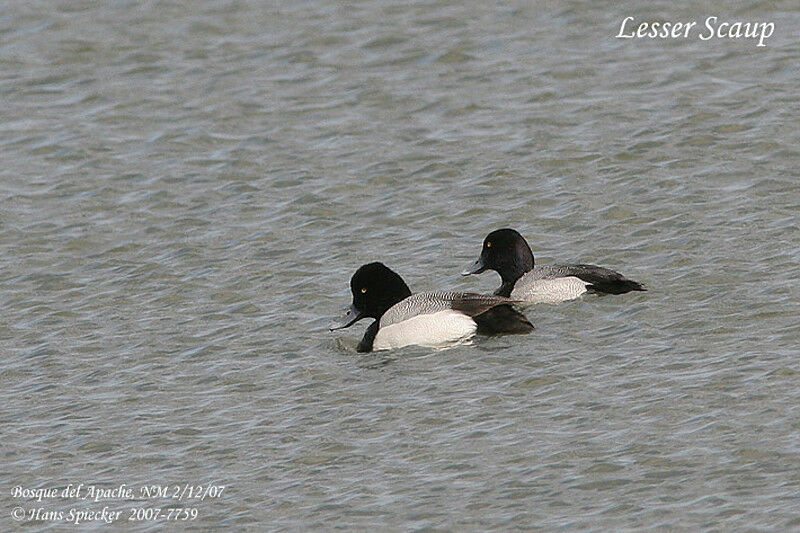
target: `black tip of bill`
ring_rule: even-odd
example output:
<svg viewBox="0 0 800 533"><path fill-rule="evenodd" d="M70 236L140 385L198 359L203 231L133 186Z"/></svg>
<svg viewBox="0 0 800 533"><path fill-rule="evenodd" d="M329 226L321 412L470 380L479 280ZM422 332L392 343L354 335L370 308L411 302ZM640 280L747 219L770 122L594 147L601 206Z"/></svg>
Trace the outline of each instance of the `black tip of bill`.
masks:
<svg viewBox="0 0 800 533"><path fill-rule="evenodd" d="M344 316L334 320L330 323L329 328L330 331L347 328L362 318L363 316L355 307L354 305L351 305Z"/></svg>
<svg viewBox="0 0 800 533"><path fill-rule="evenodd" d="M466 276L483 272L486 268L483 263L480 256L475 262L461 272L461 276Z"/></svg>

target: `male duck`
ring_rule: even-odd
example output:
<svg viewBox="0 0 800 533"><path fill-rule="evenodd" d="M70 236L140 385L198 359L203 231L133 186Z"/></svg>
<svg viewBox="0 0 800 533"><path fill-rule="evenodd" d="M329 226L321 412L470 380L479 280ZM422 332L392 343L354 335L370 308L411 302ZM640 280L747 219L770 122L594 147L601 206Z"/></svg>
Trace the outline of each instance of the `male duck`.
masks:
<svg viewBox="0 0 800 533"><path fill-rule="evenodd" d="M502 284L493 294L507 297L527 303L556 303L573 299L587 292L615 294L646 290L641 283L626 278L618 272L599 266L583 264L567 265L535 266L533 254L528 244L521 234L512 229L505 228L491 232L484 240L480 256L470 267L463 271L462 275L478 274L488 269L496 271L501 277Z"/></svg>
<svg viewBox="0 0 800 533"><path fill-rule="evenodd" d="M411 345L438 347L456 343L466 340L475 334L524 333L531 331L533 327L526 317L511 307L512 300L507 297L454 292L427 292L412 294L409 288L399 275L381 263L376 262L360 266L351 279L352 304L343 319L331 325L330 330L346 328L363 318L375 318L374 322L369 326L357 348L359 352L391 349Z"/></svg>

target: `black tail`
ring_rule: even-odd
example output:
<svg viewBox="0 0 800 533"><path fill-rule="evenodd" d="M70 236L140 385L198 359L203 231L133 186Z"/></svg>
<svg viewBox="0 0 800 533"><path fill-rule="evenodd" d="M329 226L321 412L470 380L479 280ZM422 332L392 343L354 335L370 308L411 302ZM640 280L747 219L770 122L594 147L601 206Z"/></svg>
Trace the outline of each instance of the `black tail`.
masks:
<svg viewBox="0 0 800 533"><path fill-rule="evenodd" d="M578 264L574 265L566 265L553 267L559 276L575 276L588 283L587 290L598 293L615 294L623 294L632 291L646 291L646 289L641 283L628 279L618 272L607 268L586 264Z"/></svg>
<svg viewBox="0 0 800 533"><path fill-rule="evenodd" d="M587 286L587 290L599 293L614 294L622 294L633 291L645 291L647 290L641 283L624 278L616 280L602 280L604 281L593 280L591 284Z"/></svg>
<svg viewBox="0 0 800 533"><path fill-rule="evenodd" d="M511 334L523 334L529 332L535 328L526 317L520 312L516 310L510 305L498 305L480 314L473 317L477 325L477 333L484 335Z"/></svg>

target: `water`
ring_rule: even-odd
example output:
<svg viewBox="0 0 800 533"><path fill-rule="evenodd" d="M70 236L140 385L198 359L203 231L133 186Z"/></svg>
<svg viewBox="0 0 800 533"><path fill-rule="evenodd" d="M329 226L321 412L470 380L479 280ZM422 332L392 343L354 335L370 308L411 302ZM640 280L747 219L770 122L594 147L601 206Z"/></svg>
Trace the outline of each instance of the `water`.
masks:
<svg viewBox="0 0 800 533"><path fill-rule="evenodd" d="M798 408L800 205L799 50L793 37L800 15L796 2L759 3L750 8L701 2L690 9L647 3L620 10L601 4L369 3L122 2L12 3L0 10L2 120L0 186L0 302L2 464L0 475L1 529L110 529L90 521L77 528L46 520L13 522L13 508L124 510L119 529L266 530L625 530L791 530L800 528L800 412ZM360 264L379 259L402 274L413 290L450 289L492 291L499 282L494 273L462 279L457 273L476 256L485 233L505 225L523 232L540 262L591 262L615 268L648 286L650 292L585 299L528 311L537 328L530 336L477 339L474 344L438 352L418 348L364 356L354 351L366 323L331 335L325 326L349 304L348 279ZM776 21L768 46L728 40L626 41L612 38L625 15L639 19ZM71 483L135 487L135 499L14 498L12 487L64 489ZM221 496L198 500L141 497L143 485L226 486ZM193 522L127 521L136 508L197 509Z"/></svg>

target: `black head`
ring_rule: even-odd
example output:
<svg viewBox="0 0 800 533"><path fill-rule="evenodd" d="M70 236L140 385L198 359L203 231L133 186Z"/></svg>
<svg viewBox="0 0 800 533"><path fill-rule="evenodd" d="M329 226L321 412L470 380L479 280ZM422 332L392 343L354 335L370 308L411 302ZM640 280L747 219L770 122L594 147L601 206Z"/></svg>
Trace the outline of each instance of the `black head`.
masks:
<svg viewBox="0 0 800 533"><path fill-rule="evenodd" d="M400 276L380 262L374 262L360 267L352 277L350 283L353 296L352 304L343 320L330 329L338 329L348 327L362 318L373 318L378 319L392 306L411 295L410 289Z"/></svg>
<svg viewBox="0 0 800 533"><path fill-rule="evenodd" d="M499 273L504 284L512 284L523 275L534 268L534 257L528 244L519 232L513 229L505 228L491 232L484 240L480 256L469 268L462 272L463 275L477 274L489 269Z"/></svg>

